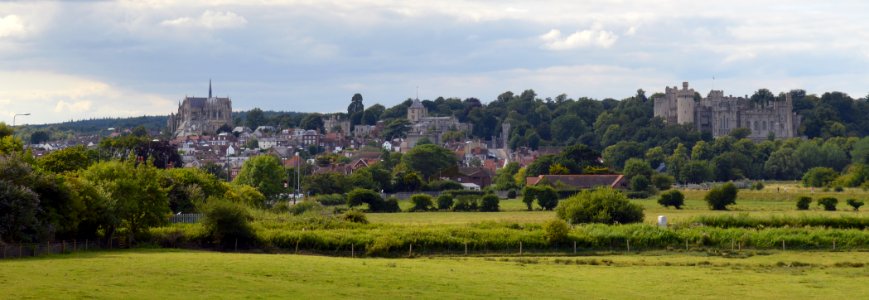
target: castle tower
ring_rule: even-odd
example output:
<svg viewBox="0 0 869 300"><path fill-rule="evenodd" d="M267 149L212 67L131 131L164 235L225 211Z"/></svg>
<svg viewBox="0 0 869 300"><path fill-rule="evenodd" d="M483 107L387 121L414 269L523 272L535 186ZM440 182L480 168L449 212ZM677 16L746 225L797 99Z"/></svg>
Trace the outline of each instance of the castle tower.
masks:
<svg viewBox="0 0 869 300"><path fill-rule="evenodd" d="M407 110L407 116L408 120L412 123L417 123L423 118L427 116L427 110L421 103L418 99L415 99Z"/></svg>
<svg viewBox="0 0 869 300"><path fill-rule="evenodd" d="M676 91L677 111L677 124L687 124L695 122L695 108L696 104L694 100L694 96L695 92L693 89L689 89L688 82L684 82L681 90Z"/></svg>
<svg viewBox="0 0 869 300"><path fill-rule="evenodd" d="M211 79L209 79L209 83L208 98L211 99L212 97L212 88Z"/></svg>

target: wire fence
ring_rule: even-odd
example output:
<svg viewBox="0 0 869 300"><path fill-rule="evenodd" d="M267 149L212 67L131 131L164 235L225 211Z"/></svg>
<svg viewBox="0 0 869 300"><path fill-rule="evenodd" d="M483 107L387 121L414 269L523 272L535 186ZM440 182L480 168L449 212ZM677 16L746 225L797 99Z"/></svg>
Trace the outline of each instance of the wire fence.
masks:
<svg viewBox="0 0 869 300"><path fill-rule="evenodd" d="M58 254L68 254L80 252L99 250L130 248L123 238L116 238L107 241L86 239L82 240L68 240L40 243L2 244L0 244L0 259L6 259L32 257L45 255Z"/></svg>

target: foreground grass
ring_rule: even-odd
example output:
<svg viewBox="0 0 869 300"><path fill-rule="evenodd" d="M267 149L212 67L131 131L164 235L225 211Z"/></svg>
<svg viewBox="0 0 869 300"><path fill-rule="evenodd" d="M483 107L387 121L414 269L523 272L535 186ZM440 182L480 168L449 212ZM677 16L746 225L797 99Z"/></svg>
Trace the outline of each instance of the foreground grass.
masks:
<svg viewBox="0 0 869 300"><path fill-rule="evenodd" d="M192 298L348 298L358 299L413 298L513 298L517 299L544 298L717 298L854 299L869 292L869 286L864 284L869 277L869 252L776 252L739 258L709 256L703 253L590 256L553 258L517 257L428 258L406 259L361 259L309 256L222 253L164 250L132 250L120 252L98 252L28 259L0 261L0 295L7 299L46 298L122 298L127 299Z"/></svg>

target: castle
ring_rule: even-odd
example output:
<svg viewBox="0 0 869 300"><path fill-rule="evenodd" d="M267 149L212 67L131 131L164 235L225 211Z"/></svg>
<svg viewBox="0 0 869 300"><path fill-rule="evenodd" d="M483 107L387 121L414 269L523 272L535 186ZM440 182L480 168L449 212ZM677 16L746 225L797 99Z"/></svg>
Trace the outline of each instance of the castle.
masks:
<svg viewBox="0 0 869 300"><path fill-rule="evenodd" d="M748 128L752 133L747 137L758 142L770 137L781 138L797 137L801 119L793 110L793 102L790 94L786 94L785 99L779 99L765 103L755 103L748 97L741 97L725 96L722 90L711 90L706 98L702 98L692 89L688 87L688 82L683 82L682 88L674 87L666 87L664 96L654 98L654 116L662 118L668 124L693 124L697 130L711 132L714 137L724 136L737 128Z"/></svg>
<svg viewBox="0 0 869 300"><path fill-rule="evenodd" d="M223 125L232 126L232 104L230 98L221 98L212 96L211 82L209 80L209 89L207 98L201 97L185 97L179 104L178 110L177 114L169 114L167 122L168 131L173 133L173 137L182 137L191 135L214 134Z"/></svg>
<svg viewBox="0 0 869 300"><path fill-rule="evenodd" d="M411 127L407 135L407 149L413 148L419 139L427 138L436 144L442 144L444 134L450 131L464 132L466 133L471 131L471 124L459 122L454 116L442 117L432 117L428 115L428 110L418 99L414 99L411 104L407 109L407 120L411 123Z"/></svg>

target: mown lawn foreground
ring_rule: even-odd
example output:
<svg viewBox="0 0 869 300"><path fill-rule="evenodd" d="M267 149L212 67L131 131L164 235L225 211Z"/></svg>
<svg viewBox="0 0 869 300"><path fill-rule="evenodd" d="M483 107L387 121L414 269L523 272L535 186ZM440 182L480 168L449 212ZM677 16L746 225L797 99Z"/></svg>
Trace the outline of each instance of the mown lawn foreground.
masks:
<svg viewBox="0 0 869 300"><path fill-rule="evenodd" d="M328 299L455 298L570 299L593 298L705 298L854 299L869 294L869 252L773 252L739 258L728 258L695 253L554 257L444 257L407 259L349 258L289 255L223 253L173 250L128 250L89 253L0 261L0 295L7 299L88 298L156 299L175 298L236 298Z"/></svg>

